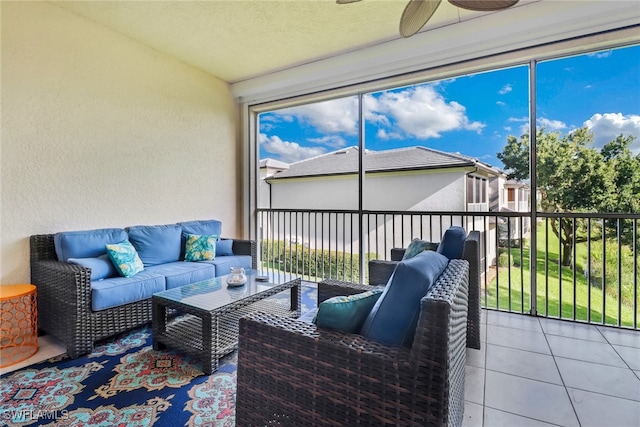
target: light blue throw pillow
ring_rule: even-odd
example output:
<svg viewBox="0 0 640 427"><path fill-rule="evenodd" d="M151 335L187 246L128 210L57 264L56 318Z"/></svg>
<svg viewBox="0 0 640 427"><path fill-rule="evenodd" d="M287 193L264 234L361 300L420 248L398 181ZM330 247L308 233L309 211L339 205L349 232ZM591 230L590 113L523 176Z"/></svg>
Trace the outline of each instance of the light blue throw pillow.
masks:
<svg viewBox="0 0 640 427"><path fill-rule="evenodd" d="M218 236L216 235L209 235L187 234L185 236L185 261L194 262L215 260L216 254L216 243Z"/></svg>
<svg viewBox="0 0 640 427"><path fill-rule="evenodd" d="M390 346L404 346L411 347L416 329L421 307L421 300L426 294L448 264L448 258L434 251L424 251L411 258L398 263L382 294L370 312L360 332L363 336Z"/></svg>
<svg viewBox="0 0 640 427"><path fill-rule="evenodd" d="M216 256L230 256L234 255L232 250L233 240L231 239L225 239L223 240L218 240L216 243Z"/></svg>
<svg viewBox="0 0 640 427"><path fill-rule="evenodd" d="M69 258L67 262L91 269L91 280L94 281L117 276L118 272L114 266L108 254L104 254L93 258Z"/></svg>
<svg viewBox="0 0 640 427"><path fill-rule="evenodd" d="M348 333L356 333L360 331L364 322L372 308L382 293L382 290L374 290L348 296L338 296L330 298L322 302L319 306L315 317L313 321L317 326L342 331Z"/></svg>
<svg viewBox="0 0 640 427"><path fill-rule="evenodd" d="M413 239L406 249L402 259L409 259L417 255L417 254L426 250L431 250L435 251L438 247L438 243L434 243L422 240L417 238Z"/></svg>
<svg viewBox="0 0 640 427"><path fill-rule="evenodd" d="M107 244L106 249L109 256L115 267L122 276L127 277L131 277L144 270L144 266L136 250L130 242L127 240L117 244Z"/></svg>

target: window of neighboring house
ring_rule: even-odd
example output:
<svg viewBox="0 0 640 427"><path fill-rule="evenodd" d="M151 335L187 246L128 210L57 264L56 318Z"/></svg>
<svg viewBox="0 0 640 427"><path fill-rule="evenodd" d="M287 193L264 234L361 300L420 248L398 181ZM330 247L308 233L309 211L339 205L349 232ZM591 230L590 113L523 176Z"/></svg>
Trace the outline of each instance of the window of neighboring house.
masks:
<svg viewBox="0 0 640 427"><path fill-rule="evenodd" d="M487 203L487 192L486 188L487 184L487 179L474 176L467 176L467 203Z"/></svg>
<svg viewBox="0 0 640 427"><path fill-rule="evenodd" d="M515 189L513 188L508 188L507 191L507 201L510 202L515 202Z"/></svg>

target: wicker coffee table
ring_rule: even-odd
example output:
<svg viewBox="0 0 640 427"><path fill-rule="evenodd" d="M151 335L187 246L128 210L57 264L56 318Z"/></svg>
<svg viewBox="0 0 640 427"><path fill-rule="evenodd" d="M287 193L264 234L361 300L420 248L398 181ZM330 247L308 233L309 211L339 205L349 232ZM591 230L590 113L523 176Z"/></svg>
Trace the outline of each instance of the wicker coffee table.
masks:
<svg viewBox="0 0 640 427"><path fill-rule="evenodd" d="M240 317L255 311L262 311L289 317L299 317L301 304L300 279L291 280L282 276L270 276L269 282L256 281L256 271L247 271L247 284L239 287L231 287L227 285L225 276L160 292L153 295L152 300L153 307L152 336L153 348L157 350L168 346L191 355L201 360L204 373L209 374L217 370L219 359L237 349L238 343L238 321ZM290 298L268 298L285 291L290 291Z"/></svg>

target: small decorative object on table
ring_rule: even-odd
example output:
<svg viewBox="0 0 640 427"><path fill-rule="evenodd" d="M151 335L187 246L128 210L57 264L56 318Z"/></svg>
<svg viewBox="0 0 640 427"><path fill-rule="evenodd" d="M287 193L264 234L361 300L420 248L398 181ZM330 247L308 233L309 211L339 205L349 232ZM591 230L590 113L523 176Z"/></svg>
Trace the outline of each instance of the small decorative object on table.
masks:
<svg viewBox="0 0 640 427"><path fill-rule="evenodd" d="M240 286L244 285L247 281L247 276L246 276L244 268L240 267L231 267L231 271L227 278L227 282L228 286Z"/></svg>

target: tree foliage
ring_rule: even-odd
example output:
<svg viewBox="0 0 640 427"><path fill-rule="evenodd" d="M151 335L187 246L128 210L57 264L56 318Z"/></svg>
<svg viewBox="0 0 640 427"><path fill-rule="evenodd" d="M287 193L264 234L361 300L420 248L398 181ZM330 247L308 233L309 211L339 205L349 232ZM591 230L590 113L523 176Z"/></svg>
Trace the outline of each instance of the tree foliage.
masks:
<svg viewBox="0 0 640 427"><path fill-rule="evenodd" d="M621 135L608 143L600 150L593 146L593 134L585 127L576 130L564 136L557 132L549 132L542 128L537 130L536 141L536 155L537 187L540 199L539 209L545 212L593 212L640 213L640 155L634 155L629 148L635 137ZM510 135L507 139L507 144L497 156L503 163L510 179L527 180L529 176L530 138L526 133L519 138ZM583 241L586 236L580 234L580 224L576 228L570 221L553 220L552 229L563 245L563 265L571 265L571 248L574 242Z"/></svg>

